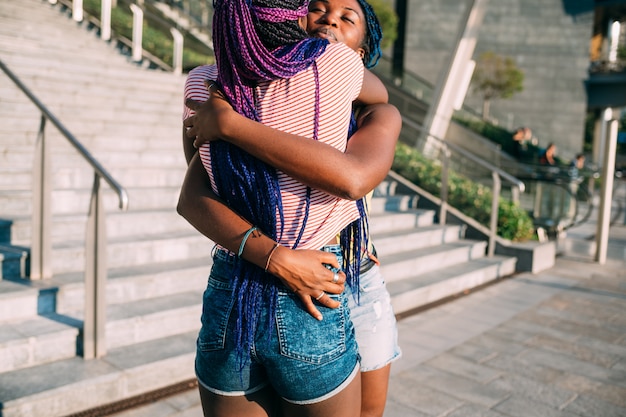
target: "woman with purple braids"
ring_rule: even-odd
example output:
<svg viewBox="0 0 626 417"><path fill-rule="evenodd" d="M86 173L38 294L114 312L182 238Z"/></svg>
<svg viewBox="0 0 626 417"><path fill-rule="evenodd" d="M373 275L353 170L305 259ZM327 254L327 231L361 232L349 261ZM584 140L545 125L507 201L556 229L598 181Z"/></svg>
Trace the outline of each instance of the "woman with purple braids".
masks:
<svg viewBox="0 0 626 417"><path fill-rule="evenodd" d="M389 170L400 122L397 110L391 105L371 106L361 113L359 130L350 140L346 153L326 148L319 142L278 132L241 117L226 105L218 106L220 100L212 100L204 106L191 103L200 113L187 119L189 140L184 140L190 156L196 151L190 143L197 134L205 141L220 137L229 140L268 163L309 185L340 196L354 199L360 197L380 182ZM397 332L388 293L377 265L366 255L361 264L359 303L350 295L349 302L361 356L362 388L362 417L382 416L385 405L390 363L398 357ZM310 3L307 31L311 34L342 42L359 53L367 67L375 65L380 55L381 32L378 21L370 5L363 0L318 0ZM180 213L205 235L226 246L235 247L250 224L225 207L211 195L206 174L192 164L181 193ZM307 294L319 294L330 282L329 273L313 255L314 251L295 251L281 246L273 255L270 270L301 296L303 303L311 314L320 315ZM268 251L273 248L274 242L265 236L248 239L244 258L264 268ZM207 100L208 95L200 79L198 91L187 95L201 101ZM225 224L231 231L223 234ZM246 121L251 126L245 134Z"/></svg>
<svg viewBox="0 0 626 417"><path fill-rule="evenodd" d="M279 249L277 244L266 254L265 270L245 261L247 240L265 235L292 248L319 248L351 221L363 216L354 204L293 182L280 172L266 166L228 143L220 141L202 147L199 152L215 192L253 224L240 239L239 249L231 245L233 256L224 246L216 251L214 265L206 292L196 365L206 415L268 415L273 391L283 398L282 408L286 415L358 415L360 410L360 391L356 349L344 295L334 296L334 302L323 290L316 298L323 305L341 303L340 309L326 309L323 322L312 321L297 301L302 296L290 291L267 273L272 254ZM344 149L351 103L357 97L367 103L367 98L360 89L364 75L354 63L359 58L342 44L328 45L325 41L306 39L269 48L270 54L257 53L271 41L272 30L262 37L263 42L250 36L249 23L270 21L278 26L302 12L286 8L281 10L254 2L251 8L237 1L226 1L215 5L214 40L219 71L216 75L226 95L237 111L249 117L288 131L326 142L339 149ZM359 230L355 228L347 237L355 248L360 248ZM332 285L340 287L343 274L334 273ZM322 262L338 267L338 259L319 257ZM339 80L333 74L348 74L348 79ZM223 27L227 21L235 30Z"/></svg>

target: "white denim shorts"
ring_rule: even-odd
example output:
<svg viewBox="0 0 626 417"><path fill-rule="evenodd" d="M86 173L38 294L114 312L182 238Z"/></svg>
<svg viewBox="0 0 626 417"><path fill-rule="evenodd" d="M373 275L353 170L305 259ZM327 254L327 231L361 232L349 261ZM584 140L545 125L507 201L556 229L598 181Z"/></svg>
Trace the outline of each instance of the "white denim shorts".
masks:
<svg viewBox="0 0 626 417"><path fill-rule="evenodd" d="M361 361L361 371L365 372L379 369L399 358L401 354L401 350L398 344L398 337L396 321L391 302L390 296L378 265L368 259L361 266L361 272L359 280L359 297L351 293L348 298L348 303L350 310L350 316L353 323Z"/></svg>

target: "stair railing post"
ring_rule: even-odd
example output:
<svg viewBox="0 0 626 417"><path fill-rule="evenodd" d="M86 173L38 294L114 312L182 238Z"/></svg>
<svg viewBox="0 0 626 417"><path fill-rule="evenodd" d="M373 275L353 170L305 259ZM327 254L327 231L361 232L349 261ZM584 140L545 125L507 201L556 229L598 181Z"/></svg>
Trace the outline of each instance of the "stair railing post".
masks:
<svg viewBox="0 0 626 417"><path fill-rule="evenodd" d="M515 204L519 204L520 200L520 188L517 186L511 188L511 201Z"/></svg>
<svg viewBox="0 0 626 417"><path fill-rule="evenodd" d="M446 222L447 213L448 185L449 162L451 153L448 147L444 145L442 160L441 185L441 189L440 194L441 202L439 214L439 223L443 226Z"/></svg>
<svg viewBox="0 0 626 417"><path fill-rule="evenodd" d="M45 135L46 117L42 114L40 124L35 150L35 159L33 169L33 198L32 221L32 244L30 258L31 267L30 274L30 279L42 279L52 277L51 262L51 180L49 151L45 139Z"/></svg>
<svg viewBox="0 0 626 417"><path fill-rule="evenodd" d="M102 40L109 41L111 38L111 14L113 5L111 0L102 0L101 7L101 31L100 35Z"/></svg>
<svg viewBox="0 0 626 417"><path fill-rule="evenodd" d="M173 72L176 74L182 74L183 58L183 36L179 30L172 27L170 30L173 37L173 68L174 68Z"/></svg>
<svg viewBox="0 0 626 417"><path fill-rule="evenodd" d="M73 0L72 9L72 18L77 22L82 22L84 17L83 14L83 0Z"/></svg>
<svg viewBox="0 0 626 417"><path fill-rule="evenodd" d="M140 7L135 4L130 4L130 8L133 14L132 46L132 60L135 62L141 62L143 53L142 46L143 13L143 11Z"/></svg>
<svg viewBox="0 0 626 417"><path fill-rule="evenodd" d="M102 201L99 173L95 173L87 222L85 256L85 304L83 332L83 358L90 359L101 357L106 354L106 336L105 332L106 320L106 300L107 258L105 213Z"/></svg>
<svg viewBox="0 0 626 417"><path fill-rule="evenodd" d="M501 190L501 181L500 177L498 173L492 170L493 185L491 214L490 221L490 233L488 251L488 257L493 257L495 253L495 250L497 231L499 212L499 202Z"/></svg>
<svg viewBox="0 0 626 417"><path fill-rule="evenodd" d="M210 10L209 6L206 2L202 4L201 21L201 23L203 28L207 28L210 22L211 22L210 15Z"/></svg>

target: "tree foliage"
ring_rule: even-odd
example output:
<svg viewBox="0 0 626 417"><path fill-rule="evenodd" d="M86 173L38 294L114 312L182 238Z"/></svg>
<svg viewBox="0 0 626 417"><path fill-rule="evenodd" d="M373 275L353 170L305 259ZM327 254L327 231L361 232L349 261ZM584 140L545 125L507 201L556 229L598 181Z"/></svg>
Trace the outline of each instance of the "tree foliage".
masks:
<svg viewBox="0 0 626 417"><path fill-rule="evenodd" d="M498 55L490 50L481 54L476 63L476 67L472 79L473 90L481 95L483 102L483 118L489 118L489 106L492 99L502 98L507 99L512 97L516 93L523 91L524 73L517 66L512 58Z"/></svg>
<svg viewBox="0 0 626 417"><path fill-rule="evenodd" d="M397 32L398 18L393 8L387 0L368 0L368 2L373 8L380 23L383 35L381 46L384 49L392 45L397 37Z"/></svg>

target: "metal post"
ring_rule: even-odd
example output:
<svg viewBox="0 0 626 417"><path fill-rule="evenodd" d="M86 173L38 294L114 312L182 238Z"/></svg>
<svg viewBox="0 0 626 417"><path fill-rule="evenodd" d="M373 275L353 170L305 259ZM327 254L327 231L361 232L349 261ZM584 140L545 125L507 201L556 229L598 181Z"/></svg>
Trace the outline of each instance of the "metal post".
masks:
<svg viewBox="0 0 626 417"><path fill-rule="evenodd" d="M143 11L140 7L135 4L130 4L130 8L133 14L133 20L132 43L132 60L135 62L141 62L143 53L142 44L143 15Z"/></svg>
<svg viewBox="0 0 626 417"><path fill-rule="evenodd" d="M447 213L448 185L448 179L449 167L450 151L446 146L443 150L442 168L441 179L441 189L440 193L441 203L439 215L439 223L443 226L446 222Z"/></svg>
<svg viewBox="0 0 626 417"><path fill-rule="evenodd" d="M467 66L472 57L478 37L478 33L485 11L488 0L469 0L465 15L461 22L461 27L457 36L456 43L449 62L442 74L435 87L432 100L424 121L425 132L430 136L445 138L452 114L455 99L459 93L460 85Z"/></svg>
<svg viewBox="0 0 626 417"><path fill-rule="evenodd" d="M83 356L86 360L104 356L106 352L105 328L106 324L106 273L107 255L105 214L101 197L100 176L95 172L86 232L85 263L85 299L83 333Z"/></svg>
<svg viewBox="0 0 626 417"><path fill-rule="evenodd" d="M512 197L511 195L511 201L516 204L519 204L520 200L520 189L517 187L512 187L511 190Z"/></svg>
<svg viewBox="0 0 626 417"><path fill-rule="evenodd" d="M495 252L496 239L499 213L499 201L501 189L501 181L499 175L494 171L492 171L493 185L491 214L490 221L490 233L488 251L488 257L493 257Z"/></svg>
<svg viewBox="0 0 626 417"><path fill-rule="evenodd" d="M607 259L608 242L611 212L612 192L614 179L617 142L619 109L606 108L603 114L603 121L607 126L606 132L608 135L604 139L605 144L604 149L602 172L601 179L600 202L596 236L596 249L595 260L600 264L605 264Z"/></svg>
<svg viewBox="0 0 626 417"><path fill-rule="evenodd" d="M408 7L408 0L396 0L395 10L398 17L397 33L397 37L393 44L392 67L392 73L394 78L394 82L398 85L401 84L404 68L404 56L406 33L406 26Z"/></svg>
<svg viewBox="0 0 626 417"><path fill-rule="evenodd" d="M173 44L174 42L173 51L173 72L176 74L182 74L183 60L183 42L184 38L180 31L175 28L170 28L170 31L173 37Z"/></svg>
<svg viewBox="0 0 626 417"><path fill-rule="evenodd" d="M543 186L542 182L537 182L536 185L535 190L535 194L533 210L533 218L538 218L542 216L543 196Z"/></svg>
<svg viewBox="0 0 626 417"><path fill-rule="evenodd" d="M74 20L78 22L82 22L83 20L83 1L81 0L73 0L72 9L72 16Z"/></svg>
<svg viewBox="0 0 626 417"><path fill-rule="evenodd" d="M102 0L101 7L101 39L107 41L111 39L111 18L112 4L112 0Z"/></svg>
<svg viewBox="0 0 626 417"><path fill-rule="evenodd" d="M46 117L42 114L40 124L35 150L35 160L33 166L33 200L32 223L32 243L30 259L31 264L30 279L40 279L52 277L51 260L51 192L49 151L45 139L45 131Z"/></svg>

